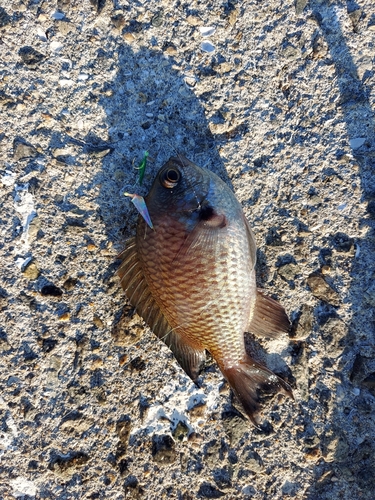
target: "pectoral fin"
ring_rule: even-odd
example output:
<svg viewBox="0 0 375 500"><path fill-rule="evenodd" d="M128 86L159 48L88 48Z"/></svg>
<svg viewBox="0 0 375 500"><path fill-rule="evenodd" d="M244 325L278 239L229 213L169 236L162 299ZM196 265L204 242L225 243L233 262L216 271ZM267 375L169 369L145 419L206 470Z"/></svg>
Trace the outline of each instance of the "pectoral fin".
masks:
<svg viewBox="0 0 375 500"><path fill-rule="evenodd" d="M265 295L258 289L257 291L256 298L250 313L248 328L248 331L259 337L276 338L282 334L288 332L290 328L290 322L283 307L275 300Z"/></svg>
<svg viewBox="0 0 375 500"><path fill-rule="evenodd" d="M190 344L182 335L174 331L166 319L160 308L153 297L150 291L137 255L136 243L135 238L131 238L128 243L124 251L117 256L122 262L118 270L121 284L131 304L157 337L162 340L172 351L178 362L190 378L195 382L205 360L205 350Z"/></svg>

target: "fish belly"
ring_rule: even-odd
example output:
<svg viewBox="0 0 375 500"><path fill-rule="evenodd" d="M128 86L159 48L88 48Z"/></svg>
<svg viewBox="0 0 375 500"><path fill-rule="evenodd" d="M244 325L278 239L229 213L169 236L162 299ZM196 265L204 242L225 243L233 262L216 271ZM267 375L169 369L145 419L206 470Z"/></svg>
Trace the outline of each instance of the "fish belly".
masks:
<svg viewBox="0 0 375 500"><path fill-rule="evenodd" d="M211 244L206 249L203 244L190 244L189 248L184 248L184 243L187 239L185 232L174 231L170 224L159 225L153 233L148 232L149 237L141 242L140 252L145 275L152 294L175 333L186 338L195 345L207 349L220 365L233 365L245 355L244 334L247 325L251 303L255 299L256 289L254 272L251 267L248 243L245 232L233 227L221 232L214 249Z"/></svg>

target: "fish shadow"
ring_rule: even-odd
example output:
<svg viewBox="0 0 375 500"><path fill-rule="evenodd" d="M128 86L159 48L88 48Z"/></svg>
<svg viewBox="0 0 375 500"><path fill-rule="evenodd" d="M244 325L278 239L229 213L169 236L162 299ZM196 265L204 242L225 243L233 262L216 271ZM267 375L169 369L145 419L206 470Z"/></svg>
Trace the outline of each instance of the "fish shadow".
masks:
<svg viewBox="0 0 375 500"><path fill-rule="evenodd" d="M112 91L112 98L101 97L98 102L106 114L106 123L109 133L108 143L113 149L109 155L103 159L102 170L93 181L101 185L100 193L97 199L101 209L101 215L109 237L118 249L122 248L127 237L133 235L137 214L129 199L124 197L124 191L133 192L145 196L150 188L157 171L172 156L183 153L192 161L213 171L229 184L231 183L223 162L218 154L215 141L210 131L201 104L185 82L184 74L176 68L177 63L171 58L165 57L162 52L149 50L141 47L138 51L133 51L130 46L125 44L117 48L117 54L107 53L108 58L118 58L118 65L120 69L112 82L107 82L107 90ZM145 150L149 152L148 160L143 184L139 185L136 167L141 161Z"/></svg>

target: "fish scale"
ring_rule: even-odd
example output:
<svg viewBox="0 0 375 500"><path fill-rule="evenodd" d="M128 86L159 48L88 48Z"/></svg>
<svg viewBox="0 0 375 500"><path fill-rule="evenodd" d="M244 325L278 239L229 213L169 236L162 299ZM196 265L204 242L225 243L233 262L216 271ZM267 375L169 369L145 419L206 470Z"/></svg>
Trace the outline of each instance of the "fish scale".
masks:
<svg viewBox="0 0 375 500"><path fill-rule="evenodd" d="M218 261L215 256L197 252L186 261L174 267L173 262L185 235L174 232L175 238L170 242L162 224L156 227L142 243L140 253L147 280L170 325L174 328L184 325L181 334L187 337L195 344L200 345L200 332L205 331L205 348L222 361L230 362L234 358L241 359L244 349L243 336L236 335L239 329L245 331L249 312L247 307L249 284L243 279L249 256L242 249L247 247L243 245L226 248L226 259ZM168 241L168 249L161 252L155 252L154 248L161 248L161 242ZM152 276L159 265L161 280L153 280ZM231 342L218 342L223 335L224 330ZM173 218L168 223L169 232L173 224ZM235 309L242 313L233 315ZM212 273L207 273L207 269L212 269ZM156 266L152 261L156 259ZM215 314L211 314L213 307Z"/></svg>
<svg viewBox="0 0 375 500"><path fill-rule="evenodd" d="M214 173L199 167L182 156L171 159L161 168L145 201L154 229L149 228L143 218L139 217L136 237L121 255L123 262L119 270L122 285L131 302L153 331L171 348L180 364L194 381L198 375L207 350L212 354L251 421L258 423L258 392L265 389L292 395L289 385L247 354L245 349L244 332L250 331L259 336L275 337L287 331L290 324L283 308L275 301L257 292L254 269L256 257L255 239L243 214L241 206L229 188Z"/></svg>

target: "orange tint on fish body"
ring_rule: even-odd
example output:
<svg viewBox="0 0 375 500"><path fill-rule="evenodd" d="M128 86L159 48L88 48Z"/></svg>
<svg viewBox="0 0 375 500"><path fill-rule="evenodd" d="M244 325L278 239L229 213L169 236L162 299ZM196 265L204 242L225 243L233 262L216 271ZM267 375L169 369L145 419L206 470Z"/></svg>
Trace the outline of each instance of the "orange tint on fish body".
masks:
<svg viewBox="0 0 375 500"><path fill-rule="evenodd" d="M161 168L145 201L155 230L149 229L143 219L139 217L136 238L122 254L123 263L119 271L122 285L129 299L157 336L165 341L189 376L196 380L207 350L211 353L252 421L257 424L258 398L257 392L266 386L291 395L289 386L266 368L248 357L245 350L244 331L251 331L257 335L276 336L288 330L289 322L280 304L257 293L254 268L256 257L256 247L254 237L244 216L240 205L231 191L215 174L198 166L181 156L171 159Z"/></svg>
<svg viewBox="0 0 375 500"><path fill-rule="evenodd" d="M187 339L196 347L209 350L220 364L230 364L243 355L244 341L236 332L246 330L251 300L255 293L245 278L250 273L248 245L245 231L240 231L232 224L223 229L222 242L216 242L216 250L212 249L210 245L205 246L205 237L199 244L195 244L193 251L184 247L188 235L182 223L165 214L161 217L153 214L155 231L139 242L138 249L140 258L150 290L174 331ZM227 342L222 342L223 332L227 333ZM140 223L140 234L144 233L144 224ZM230 245L233 240L239 241L239 245ZM236 273L231 272L233 267L238 268ZM243 279L238 278L243 274Z"/></svg>

